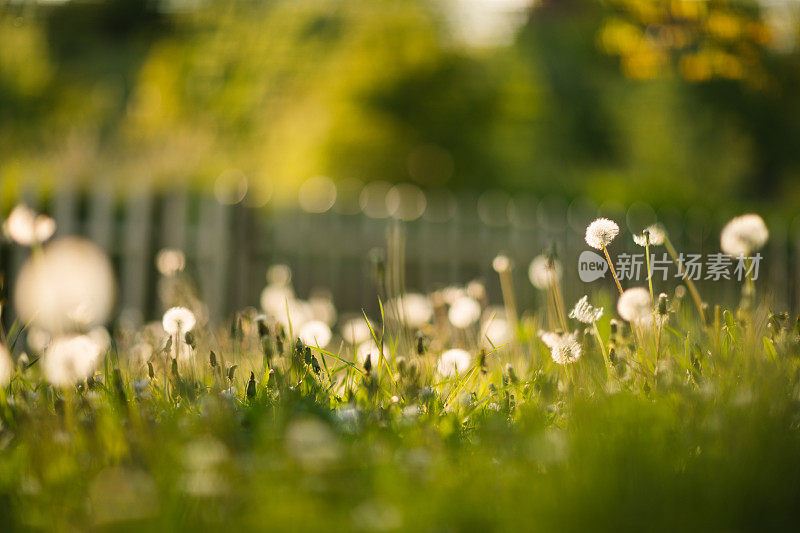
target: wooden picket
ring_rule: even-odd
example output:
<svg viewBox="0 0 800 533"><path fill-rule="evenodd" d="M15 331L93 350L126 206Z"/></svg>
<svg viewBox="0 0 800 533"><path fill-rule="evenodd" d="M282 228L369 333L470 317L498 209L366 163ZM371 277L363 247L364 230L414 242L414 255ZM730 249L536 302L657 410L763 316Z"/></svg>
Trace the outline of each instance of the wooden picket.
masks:
<svg viewBox="0 0 800 533"><path fill-rule="evenodd" d="M598 206L586 198L569 203L557 198L511 197L497 190L488 194L462 193L457 197L448 193L431 193L427 211L417 220L402 222L389 218L373 219L360 212L335 208L323 213L307 213L294 206L250 208L244 205L222 205L213 198L182 189L155 191L143 188L131 193L116 191L103 180L89 192L63 183L47 200L28 190L22 192L22 201L55 217L59 236L82 233L106 249L116 265L120 282L119 309L135 309L148 318L161 312L156 295L155 255L163 246L184 250L211 317L222 320L244 305L258 306L259 294L265 282L264 274L271 263L286 263L293 269L295 289L302 298L318 287L329 289L340 311L358 312L362 307L376 315L378 290L373 279L369 258L371 249L386 248L387 236L392 229L401 228L405 245L406 288L424 291L477 278L485 280L491 302L500 303L499 285L490 264L497 253L506 253L515 262L514 280L521 308L530 308L540 297L527 280L527 267L533 257L552 246L563 260L566 298L569 302L603 285L601 281L586 286L577 276L577 257L586 247L582 237L586 223L600 214L614 217L626 231L626 216L650 209L640 204L630 210L614 205ZM769 289L775 309L800 310L800 220L787 221L780 217L769 217L771 241L763 253L760 285ZM730 213L716 214L699 207L684 213L666 210L657 214L679 249L704 254L719 251L718 231ZM28 251L6 241L0 247L0 265L10 286ZM734 304L740 290L735 282L714 282L702 280L697 283L705 296ZM612 245L614 253L642 253L626 232ZM674 287L679 281L672 278L667 285Z"/></svg>

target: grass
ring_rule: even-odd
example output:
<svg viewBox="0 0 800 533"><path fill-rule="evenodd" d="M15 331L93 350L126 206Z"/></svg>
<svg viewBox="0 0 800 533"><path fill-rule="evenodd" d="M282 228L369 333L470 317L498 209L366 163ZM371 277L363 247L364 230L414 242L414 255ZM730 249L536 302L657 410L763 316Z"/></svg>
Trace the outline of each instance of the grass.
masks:
<svg viewBox="0 0 800 533"><path fill-rule="evenodd" d="M481 350L477 331L458 332L475 362L457 376L441 376L435 371L438 355L454 332L441 324L425 327L423 340L389 317L369 323L371 334L384 353L366 371L343 342L326 350L296 342L277 322L259 322L252 310L240 312L230 328L196 327L193 362L174 366L148 329L117 331L100 368L88 382L57 390L42 380L39 359L18 366L0 401L0 522L4 530L91 531L115 530L470 531L692 531L795 530L800 522L800 337L793 321L762 308L714 309L706 325L680 293L670 298L670 316L657 349L650 333L619 325L612 335L608 311L597 329L613 353L610 379L593 328L579 334L584 356L566 368L555 364L536 333L548 320L545 310L524 314L510 343ZM146 360L135 358L136 347L148 339L156 348ZM21 337L10 331L9 344Z"/></svg>

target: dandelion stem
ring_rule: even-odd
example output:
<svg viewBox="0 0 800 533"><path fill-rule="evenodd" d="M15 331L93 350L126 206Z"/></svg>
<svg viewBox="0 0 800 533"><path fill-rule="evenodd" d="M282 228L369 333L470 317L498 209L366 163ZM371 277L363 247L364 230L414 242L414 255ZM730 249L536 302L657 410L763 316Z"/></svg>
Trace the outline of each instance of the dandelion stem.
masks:
<svg viewBox="0 0 800 533"><path fill-rule="evenodd" d="M677 253L668 236L665 236L665 246L673 261L676 265L682 275L683 279L686 283L688 289L697 308L702 321L705 322L705 316L702 305L702 301L694 283L688 276L686 271L683 267L683 265L679 258Z"/></svg>
<svg viewBox="0 0 800 533"><path fill-rule="evenodd" d="M558 317L559 321L561 325L562 329L567 330L567 322L566 315L561 297L560 290L560 286L557 279L554 279L551 287L553 292L553 296Z"/></svg>
<svg viewBox="0 0 800 533"><path fill-rule="evenodd" d="M611 380L611 364L602 338L598 329L596 321L593 321L592 324L594 333L601 350L605 365L606 368L607 380Z"/></svg>
<svg viewBox="0 0 800 533"><path fill-rule="evenodd" d="M617 287L620 294L620 296L623 292L620 282L618 278L608 251L606 246L602 247L606 258Z"/></svg>
<svg viewBox="0 0 800 533"><path fill-rule="evenodd" d="M656 302L653 289L651 264L649 251L650 241L649 233L645 232L645 239L646 261L648 283L651 301L653 325L655 336L654 343L655 341L655 364L658 365L660 340L659 337L660 333L660 329L657 324L656 313Z"/></svg>
<svg viewBox="0 0 800 533"><path fill-rule="evenodd" d="M516 304L514 295L513 280L510 267L500 271L499 274L502 295L508 321L511 326L513 331L516 331L517 323L517 315Z"/></svg>

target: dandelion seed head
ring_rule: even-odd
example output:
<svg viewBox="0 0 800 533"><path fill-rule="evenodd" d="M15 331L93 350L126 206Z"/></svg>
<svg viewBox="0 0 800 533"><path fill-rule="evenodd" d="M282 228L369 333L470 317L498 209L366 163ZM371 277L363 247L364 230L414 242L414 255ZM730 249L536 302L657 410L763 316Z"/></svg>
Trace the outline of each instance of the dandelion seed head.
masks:
<svg viewBox="0 0 800 533"><path fill-rule="evenodd" d="M486 288L482 281L474 280L469 282L466 288L466 294L470 297L482 302L486 297Z"/></svg>
<svg viewBox="0 0 800 533"><path fill-rule="evenodd" d="M180 334L182 335L192 330L196 323L195 315L188 309L184 307L174 307L167 310L164 314L162 320L162 327L168 334L173 335Z"/></svg>
<svg viewBox="0 0 800 533"><path fill-rule="evenodd" d="M542 342L549 348L552 348L561 338L562 334L558 332L552 332L544 331L540 330L537 334Z"/></svg>
<svg viewBox="0 0 800 533"><path fill-rule="evenodd" d="M609 245L619 233L619 226L612 220L605 218L598 218L588 225L586 230L585 239L586 243L591 247L597 249L602 249Z"/></svg>
<svg viewBox="0 0 800 533"><path fill-rule="evenodd" d="M561 264L557 259L544 255L539 255L531 261L528 272L529 279L533 286L540 290L546 290L552 285L558 282L561 278L563 270Z"/></svg>
<svg viewBox="0 0 800 533"><path fill-rule="evenodd" d="M329 294L315 294L308 299L308 309L313 320L317 320L323 322L329 326L331 326L336 322L337 314L336 309Z"/></svg>
<svg viewBox="0 0 800 533"><path fill-rule="evenodd" d="M56 229L55 221L50 217L39 214L23 204L18 204L11 212L5 222L3 227L5 232L13 241L23 246L31 246L45 242L52 237Z"/></svg>
<svg viewBox="0 0 800 533"><path fill-rule="evenodd" d="M642 287L636 287L625 290L618 300L617 305L617 309L620 317L629 322L636 322L641 320L652 314L653 309L649 291Z"/></svg>
<svg viewBox="0 0 800 533"><path fill-rule="evenodd" d="M455 348L444 351L441 355L437 363L437 371L440 375L452 377L464 372L468 370L472 363L472 357L466 350Z"/></svg>
<svg viewBox="0 0 800 533"><path fill-rule="evenodd" d="M478 301L469 296L461 296L454 301L448 311L448 318L455 327L462 329L468 328L479 320L481 313L481 307Z"/></svg>
<svg viewBox="0 0 800 533"><path fill-rule="evenodd" d="M657 328L661 328L667 323L669 319L669 315L662 315L656 314L655 321L652 312L648 314L643 316L635 321L636 325L642 328L650 330L654 329L654 323Z"/></svg>
<svg viewBox="0 0 800 533"><path fill-rule="evenodd" d="M565 334L558 336L558 340L554 342L551 348L551 356L554 362L561 365L573 363L580 359L582 352L581 344L577 340L577 333L573 333Z"/></svg>
<svg viewBox="0 0 800 533"><path fill-rule="evenodd" d="M289 286L278 284L269 284L263 290L260 296L260 303L263 311L269 315L276 317L286 313L287 302L291 301L295 299L294 292Z"/></svg>
<svg viewBox="0 0 800 533"><path fill-rule="evenodd" d="M498 347L509 342L512 334L511 327L508 321L504 317L494 316L484 322L482 328L481 343L485 348Z"/></svg>
<svg viewBox="0 0 800 533"><path fill-rule="evenodd" d="M186 265L186 259L185 255L181 250L169 248L166 248L159 251L156 257L156 266L158 270L163 276L170 277L175 275L184 270Z"/></svg>
<svg viewBox="0 0 800 533"><path fill-rule="evenodd" d="M364 318L354 318L349 320L344 323L341 329L342 338L349 344L359 344L371 338L371 332L369 326Z"/></svg>
<svg viewBox="0 0 800 533"><path fill-rule="evenodd" d="M370 338L358 345L356 349L356 361L362 365L366 362L368 356L370 357L374 367L376 362L380 359L380 348L373 339ZM388 355L386 352L384 356Z"/></svg>
<svg viewBox="0 0 800 533"><path fill-rule="evenodd" d="M496 272L501 273L509 271L511 268L511 261L509 257L501 254L495 257L492 263L492 267Z"/></svg>
<svg viewBox="0 0 800 533"><path fill-rule="evenodd" d="M84 330L104 323L112 310L116 293L113 269L106 255L99 247L87 240L75 237L67 237L50 242L41 253L32 255L21 268L14 293L15 304L19 317L25 322L29 322L50 333L62 333L77 330Z"/></svg>
<svg viewBox="0 0 800 533"><path fill-rule="evenodd" d="M733 256L748 256L760 249L765 245L769 237L769 232L762 218L756 214L747 214L733 218L726 224L721 233L721 248L724 253Z"/></svg>
<svg viewBox="0 0 800 533"><path fill-rule="evenodd" d="M4 345L0 345L0 387L5 387L10 383L14 369L14 365L9 351Z"/></svg>
<svg viewBox="0 0 800 533"><path fill-rule="evenodd" d="M586 324L591 324L600 319L603 313L603 307L595 307L588 303L588 296L583 296L575 305L569 315L569 317Z"/></svg>
<svg viewBox="0 0 800 533"><path fill-rule="evenodd" d="M428 297L424 295L416 293L408 293L390 301L386 313L396 319L405 321L408 326L412 328L418 328L426 324L431 320L433 313L432 305ZM395 315L399 312L399 316Z"/></svg>
<svg viewBox="0 0 800 533"><path fill-rule="evenodd" d="M292 275L290 267L284 264L277 264L271 266L268 270L266 276L268 284L280 286L288 286L291 281Z"/></svg>
<svg viewBox="0 0 800 533"><path fill-rule="evenodd" d="M659 224L653 224L647 228L640 234L634 234L633 239L636 244L643 247L647 245L647 238L649 235L649 245L655 246L662 245L666 239L666 232L663 226ZM648 236L644 235L644 231L648 231Z"/></svg>
<svg viewBox="0 0 800 533"><path fill-rule="evenodd" d="M97 326L89 331L87 335L95 344L99 352L102 353L106 352L109 348L111 344L111 337L107 329L102 326Z"/></svg>
<svg viewBox="0 0 800 533"><path fill-rule="evenodd" d="M324 348L330 342L332 335L330 327L324 322L317 320L312 320L302 325L298 334L303 343L309 346L317 346Z"/></svg>
<svg viewBox="0 0 800 533"><path fill-rule="evenodd" d="M73 386L80 381L87 379L93 372L99 360L101 353L98 349L96 342L86 335L67 335L57 337L50 343L43 356L43 371L46 380L57 387L66 387Z"/></svg>

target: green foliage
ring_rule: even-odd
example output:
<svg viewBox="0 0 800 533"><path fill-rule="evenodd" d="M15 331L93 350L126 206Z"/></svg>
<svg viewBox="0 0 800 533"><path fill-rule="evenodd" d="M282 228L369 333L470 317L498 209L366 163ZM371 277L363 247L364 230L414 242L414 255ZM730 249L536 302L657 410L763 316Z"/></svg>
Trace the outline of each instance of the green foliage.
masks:
<svg viewBox="0 0 800 533"><path fill-rule="evenodd" d="M453 37L450 7L424 0L382 1L212 1L179 10L180 2L108 1L97 4L75 1L58 5L4 4L0 17L0 156L6 161L0 175L5 189L40 183L54 185L65 179L115 179L122 184L186 182L206 188L224 172L236 169L248 177L255 198L293 198L302 179L321 174L337 179L415 181L426 187L501 188L625 203L639 201L686 208L700 193L709 205L779 201L789 205L797 199L798 145L797 48L778 46L793 35L774 36L756 6L724 2L571 2L541 2L531 11L515 42L509 47L469 48Z"/></svg>
<svg viewBox="0 0 800 533"><path fill-rule="evenodd" d="M588 334L582 341L584 356L567 368L556 365L533 334L538 319L525 319L514 342L476 356L471 367L454 377L436 373L437 354L415 348L419 342L392 321L370 331L383 348L369 367L351 363L347 348L336 353L286 341L282 329L240 315L228 340L221 331L198 330L193 338L198 354L189 366L169 360L170 346L151 355L148 367L132 355L132 332L120 332L103 370L78 387L56 390L40 379L37 362L19 368L0 400L0 504L6 529L87 530L265 529L320 530L610 530L785 530L796 526L800 463L799 402L800 342L787 315L718 310L709 327L694 322L693 310L677 298L657 349L650 334L618 328L609 346L616 351L614 373L607 380L599 347ZM212 357L201 357L216 342Z"/></svg>

